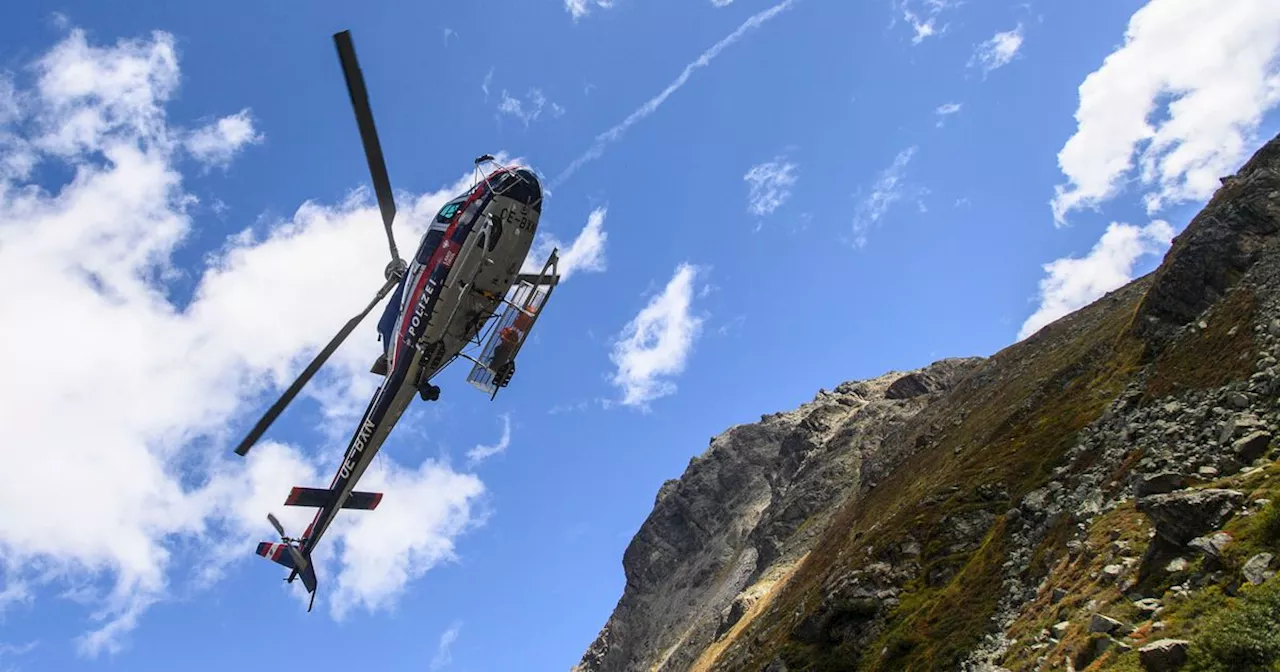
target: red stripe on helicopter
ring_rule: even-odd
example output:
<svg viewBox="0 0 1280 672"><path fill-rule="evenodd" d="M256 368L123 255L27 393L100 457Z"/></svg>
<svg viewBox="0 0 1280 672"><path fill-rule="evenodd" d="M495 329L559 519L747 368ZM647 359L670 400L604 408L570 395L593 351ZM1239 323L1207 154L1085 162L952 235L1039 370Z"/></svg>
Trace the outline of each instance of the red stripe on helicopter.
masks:
<svg viewBox="0 0 1280 672"><path fill-rule="evenodd" d="M488 181L509 169L501 168L487 176L485 181L477 185L459 210L459 215L455 217L443 235L441 244L434 252L424 271L419 278L416 284L408 302L406 302L401 327L397 335L397 342L389 366L394 367L406 343L406 335L411 322L408 318L411 308L416 305L427 282L444 256L453 247L452 237L466 210L471 204L485 192ZM454 259L450 258L450 265Z"/></svg>

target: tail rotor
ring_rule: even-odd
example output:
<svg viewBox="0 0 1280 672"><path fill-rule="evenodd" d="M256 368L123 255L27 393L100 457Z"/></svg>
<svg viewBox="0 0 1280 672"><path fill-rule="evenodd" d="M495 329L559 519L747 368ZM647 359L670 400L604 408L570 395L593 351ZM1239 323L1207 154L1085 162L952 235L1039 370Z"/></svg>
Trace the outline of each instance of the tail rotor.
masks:
<svg viewBox="0 0 1280 672"><path fill-rule="evenodd" d="M308 612L313 608L317 586L317 580L314 568L309 558L300 547L302 540L288 537L281 523L271 512L267 516L269 522L279 535L281 543L259 542L256 553L292 570L285 581L291 582L297 578L301 578L304 586L311 596Z"/></svg>

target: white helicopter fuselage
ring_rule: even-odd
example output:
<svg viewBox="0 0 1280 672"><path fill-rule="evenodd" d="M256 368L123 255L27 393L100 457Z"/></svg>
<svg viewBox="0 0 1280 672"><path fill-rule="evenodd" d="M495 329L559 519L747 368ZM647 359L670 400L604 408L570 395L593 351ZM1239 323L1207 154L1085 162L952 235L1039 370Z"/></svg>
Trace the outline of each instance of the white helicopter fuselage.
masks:
<svg viewBox="0 0 1280 672"><path fill-rule="evenodd" d="M407 270L407 277L388 359L390 370L394 370L401 356L429 356L414 382L424 385L475 339L513 284L531 248L540 217L541 193L533 173L524 169L513 171L498 170L465 195L448 204L431 224ZM440 243L432 245L433 233ZM505 191L500 187L514 181ZM457 206L455 213L449 213L451 206Z"/></svg>

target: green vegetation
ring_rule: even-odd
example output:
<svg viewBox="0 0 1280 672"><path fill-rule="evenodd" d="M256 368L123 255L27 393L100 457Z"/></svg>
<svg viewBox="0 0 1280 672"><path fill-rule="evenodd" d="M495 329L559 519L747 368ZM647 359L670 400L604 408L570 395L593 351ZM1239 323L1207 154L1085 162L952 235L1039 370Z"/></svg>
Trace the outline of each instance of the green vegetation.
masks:
<svg viewBox="0 0 1280 672"><path fill-rule="evenodd" d="M1256 524L1257 537L1262 541L1273 546L1280 546L1280 502L1273 500L1259 515Z"/></svg>
<svg viewBox="0 0 1280 672"><path fill-rule="evenodd" d="M1270 672L1280 668L1280 582L1273 578L1255 589L1249 590L1212 615L1205 624L1201 636L1192 644L1187 668L1187 672Z"/></svg>

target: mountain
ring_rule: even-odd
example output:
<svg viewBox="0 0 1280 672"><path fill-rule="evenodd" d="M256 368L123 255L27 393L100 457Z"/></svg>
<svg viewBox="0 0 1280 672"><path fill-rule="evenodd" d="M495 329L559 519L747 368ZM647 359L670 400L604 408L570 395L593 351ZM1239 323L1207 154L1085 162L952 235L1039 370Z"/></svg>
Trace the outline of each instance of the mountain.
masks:
<svg viewBox="0 0 1280 672"><path fill-rule="evenodd" d="M1280 415L1280 149L1279 136L1260 148L1183 230L1157 269L990 357L942 360L922 369L842 384L796 409L731 428L657 493L654 508L621 559L627 582L617 607L573 671L808 670L1269 669L1280 657L1280 579L1273 579L1280 549L1280 464L1274 462Z"/></svg>

